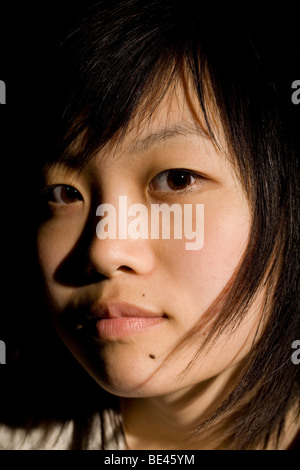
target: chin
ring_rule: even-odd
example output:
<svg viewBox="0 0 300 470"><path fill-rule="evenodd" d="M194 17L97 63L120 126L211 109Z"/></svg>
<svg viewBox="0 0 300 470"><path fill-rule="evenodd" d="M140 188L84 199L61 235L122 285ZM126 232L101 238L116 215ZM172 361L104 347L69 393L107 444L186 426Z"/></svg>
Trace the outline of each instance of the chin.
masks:
<svg viewBox="0 0 300 470"><path fill-rule="evenodd" d="M143 397L159 395L163 392L160 385L155 377L156 366L148 367L140 362L133 365L129 362L125 360L111 361L107 361L102 357L89 357L77 351L70 350L80 364L96 382L101 387L108 392L114 395L122 397Z"/></svg>
<svg viewBox="0 0 300 470"><path fill-rule="evenodd" d="M99 368L89 368L88 371L95 381L105 390L114 395L122 397L146 397L163 395L166 391L166 384L161 384L155 377L155 373L150 375L148 373L143 375L137 370L132 370L129 374L128 370L116 368L112 370L99 371Z"/></svg>

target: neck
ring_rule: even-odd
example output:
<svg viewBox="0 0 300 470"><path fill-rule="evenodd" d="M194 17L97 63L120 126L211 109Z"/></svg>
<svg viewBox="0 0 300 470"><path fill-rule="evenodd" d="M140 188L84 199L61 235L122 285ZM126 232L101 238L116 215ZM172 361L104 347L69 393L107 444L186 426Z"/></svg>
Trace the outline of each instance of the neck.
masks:
<svg viewBox="0 0 300 470"><path fill-rule="evenodd" d="M211 414L231 392L236 382L236 369L226 371L217 376L199 384L162 396L137 398L121 398L121 408L124 422L125 436L129 449L136 450L141 449L145 450L174 449L210 449L218 447L222 433L220 427L213 432L203 431L193 437L192 431L200 421Z"/></svg>

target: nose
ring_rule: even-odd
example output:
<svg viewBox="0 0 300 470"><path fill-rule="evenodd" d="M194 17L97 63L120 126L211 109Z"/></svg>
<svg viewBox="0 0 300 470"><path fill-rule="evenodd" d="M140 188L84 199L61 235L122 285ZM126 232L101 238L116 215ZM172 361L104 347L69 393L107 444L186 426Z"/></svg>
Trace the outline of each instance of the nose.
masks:
<svg viewBox="0 0 300 470"><path fill-rule="evenodd" d="M55 278L58 283L67 285L78 286L97 282L108 278L112 278L125 273L144 275L150 274L154 268L156 257L154 247L149 239L113 238L100 239L97 235L96 228L97 224L93 224L93 220L89 220L74 247L64 259L58 267L55 273Z"/></svg>
<svg viewBox="0 0 300 470"><path fill-rule="evenodd" d="M155 259L153 248L147 235L147 229L143 236L144 238L133 236L128 223L127 216L131 214L131 209L128 205L127 196L120 196L117 201L112 201L116 204L102 204L97 207L96 214L97 223L87 253L87 271L89 275L97 273L109 278L117 275L123 272L145 275L150 273L154 267ZM144 205L142 208L144 212L143 217L139 219L140 229L144 222L148 227L148 212Z"/></svg>
<svg viewBox="0 0 300 470"><path fill-rule="evenodd" d="M88 249L87 257L86 272L90 277L96 274L110 278L114 277L122 273L129 273L143 275L149 274L154 269L154 255L148 240L116 239L100 239L95 235Z"/></svg>

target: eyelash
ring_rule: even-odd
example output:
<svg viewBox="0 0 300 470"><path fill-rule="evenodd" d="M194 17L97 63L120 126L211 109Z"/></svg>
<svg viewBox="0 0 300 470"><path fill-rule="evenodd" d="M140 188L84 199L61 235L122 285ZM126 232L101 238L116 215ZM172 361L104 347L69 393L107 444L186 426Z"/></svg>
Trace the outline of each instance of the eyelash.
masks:
<svg viewBox="0 0 300 470"><path fill-rule="evenodd" d="M192 170L180 169L175 168L175 169L164 170L153 178L150 183L150 191L158 191L164 193L178 193L182 194L191 191L192 187L203 183L206 177ZM45 188L41 191L42 201L59 205L68 205L79 201L83 201L83 197L79 191L73 186L64 184L55 184ZM174 189L170 188L171 178L175 180L174 186L183 186L182 188ZM187 183L186 178L192 179L192 182ZM157 187L160 184L165 187L162 189ZM69 198L69 202L65 200ZM66 193L63 195L63 191ZM169 188L166 187L168 184Z"/></svg>

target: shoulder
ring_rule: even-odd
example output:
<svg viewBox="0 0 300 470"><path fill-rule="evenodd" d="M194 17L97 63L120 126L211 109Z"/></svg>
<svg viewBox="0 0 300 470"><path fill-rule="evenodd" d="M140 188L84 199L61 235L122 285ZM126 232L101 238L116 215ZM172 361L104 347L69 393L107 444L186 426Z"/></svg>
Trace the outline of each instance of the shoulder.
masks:
<svg viewBox="0 0 300 470"><path fill-rule="evenodd" d="M83 421L71 420L64 423L59 422L49 423L44 423L38 426L32 427L14 427L4 424L0 424L0 450L90 450L108 449L109 450L122 450L126 448L125 440L122 431L115 423L112 410L105 410L102 414L96 413L84 422Z"/></svg>
<svg viewBox="0 0 300 470"><path fill-rule="evenodd" d="M70 448L70 444L74 428L74 423L69 422L64 424L56 423L45 425L45 424L31 428L32 427L11 427L7 425L0 424L0 450L66 450Z"/></svg>

